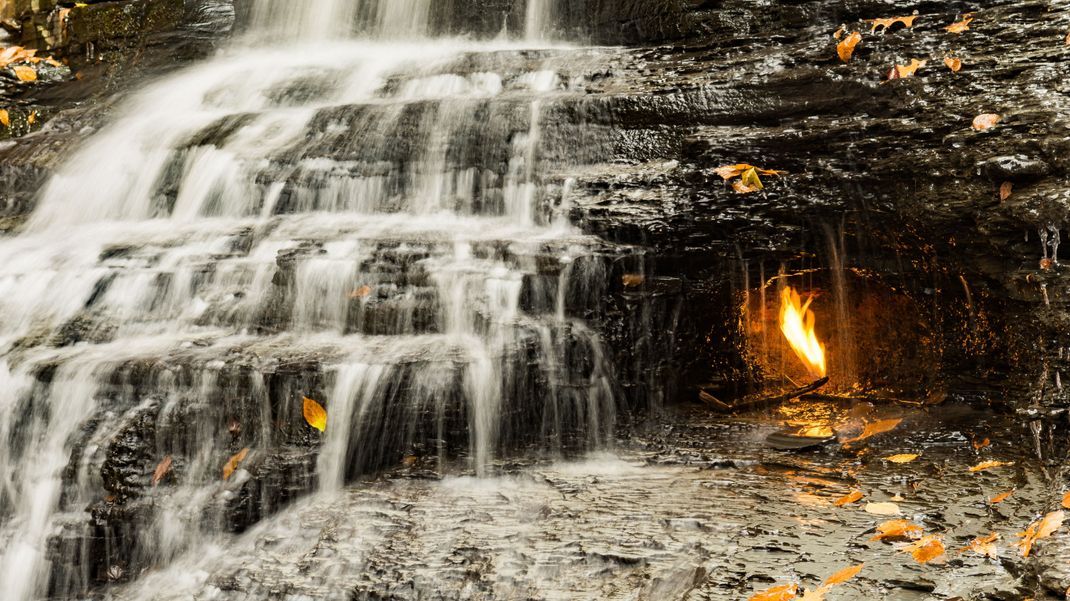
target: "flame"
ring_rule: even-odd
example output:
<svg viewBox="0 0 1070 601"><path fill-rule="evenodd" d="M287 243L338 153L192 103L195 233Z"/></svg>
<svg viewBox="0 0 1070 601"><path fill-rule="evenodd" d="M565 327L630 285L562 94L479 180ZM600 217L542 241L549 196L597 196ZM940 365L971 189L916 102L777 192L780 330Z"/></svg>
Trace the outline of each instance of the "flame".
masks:
<svg viewBox="0 0 1070 601"><path fill-rule="evenodd" d="M812 298L807 299L806 304L801 304L799 295L792 287L785 287L781 292L781 303L779 317L780 328L798 358L805 364L810 374L819 378L824 377L827 373L824 345L818 341L814 330L815 316L809 309Z"/></svg>

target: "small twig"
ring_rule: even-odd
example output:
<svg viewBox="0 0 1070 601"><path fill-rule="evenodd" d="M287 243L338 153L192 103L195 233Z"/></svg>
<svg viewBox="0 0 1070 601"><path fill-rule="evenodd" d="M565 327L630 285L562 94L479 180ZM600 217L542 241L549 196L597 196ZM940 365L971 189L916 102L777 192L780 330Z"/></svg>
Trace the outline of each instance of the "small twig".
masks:
<svg viewBox="0 0 1070 601"><path fill-rule="evenodd" d="M826 376L806 385L778 395L760 397L751 399L744 399L730 405L704 391L700 390L699 396L702 401L716 410L725 413L736 413L763 408L775 405L812 393L828 383L830 379Z"/></svg>

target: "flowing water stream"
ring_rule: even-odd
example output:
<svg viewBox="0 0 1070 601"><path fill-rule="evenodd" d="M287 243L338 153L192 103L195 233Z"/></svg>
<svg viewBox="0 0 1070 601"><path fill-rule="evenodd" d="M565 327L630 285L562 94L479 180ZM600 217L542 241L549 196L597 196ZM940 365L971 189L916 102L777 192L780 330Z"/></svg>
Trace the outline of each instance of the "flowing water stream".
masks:
<svg viewBox="0 0 1070 601"><path fill-rule="evenodd" d="M529 0L526 33L491 41L428 38L431 0L254 0L248 35L215 58L164 78L131 97L45 187L25 232L0 241L0 590L7 601L80 596L103 579L120 582L193 553L304 493L340 491L351 479L409 457L464 457L474 475L490 476L502 449L524 445L549 452L606 445L614 423L613 379L597 337L578 315L598 297L604 268L598 243L568 226L562 189L543 181L542 112L546 103L573 93L569 76L556 68L570 49L548 44L549 2ZM301 397L315 397L327 407L330 422L322 440L301 419ZM252 450L232 478L221 478L222 465L242 447ZM166 457L173 467L152 484L153 471Z"/></svg>

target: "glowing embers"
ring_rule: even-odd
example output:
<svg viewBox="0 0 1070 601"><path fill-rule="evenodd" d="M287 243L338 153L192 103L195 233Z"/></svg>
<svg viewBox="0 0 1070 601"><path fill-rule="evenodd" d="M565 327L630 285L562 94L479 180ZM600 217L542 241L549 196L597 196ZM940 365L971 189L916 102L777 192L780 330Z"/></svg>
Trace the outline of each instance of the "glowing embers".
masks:
<svg viewBox="0 0 1070 601"><path fill-rule="evenodd" d="M785 286L780 293L781 301L779 315L779 327L797 357L802 361L810 375L816 378L824 378L827 374L825 347L818 339L815 332L815 315L809 308L814 297L808 298L805 303L801 303L801 297L791 286Z"/></svg>

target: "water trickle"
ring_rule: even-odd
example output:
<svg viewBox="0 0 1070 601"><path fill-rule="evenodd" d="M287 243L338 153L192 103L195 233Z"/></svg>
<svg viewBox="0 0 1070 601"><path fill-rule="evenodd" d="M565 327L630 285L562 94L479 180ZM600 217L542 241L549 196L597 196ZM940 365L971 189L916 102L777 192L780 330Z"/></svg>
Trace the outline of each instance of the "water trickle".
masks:
<svg viewBox="0 0 1070 601"><path fill-rule="evenodd" d="M250 34L221 55L152 84L136 95L46 185L24 233L0 240L0 418L0 587L12 601L81 595L105 579L122 580L249 524L303 493L337 491L355 478L408 457L465 457L472 472L489 475L506 447L593 448L609 442L614 419L613 378L598 336L579 316L599 302L588 286L605 278L597 244L566 223L568 185L554 216L542 167L544 107L573 90L547 58L566 49L534 44L549 21L548 2L531 0L526 42L428 39L430 0L255 0ZM301 420L301 397L320 399L330 414L322 441ZM243 447L251 450L226 480L221 466ZM174 462L165 479L152 485L153 470L165 456Z"/></svg>

